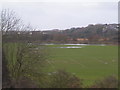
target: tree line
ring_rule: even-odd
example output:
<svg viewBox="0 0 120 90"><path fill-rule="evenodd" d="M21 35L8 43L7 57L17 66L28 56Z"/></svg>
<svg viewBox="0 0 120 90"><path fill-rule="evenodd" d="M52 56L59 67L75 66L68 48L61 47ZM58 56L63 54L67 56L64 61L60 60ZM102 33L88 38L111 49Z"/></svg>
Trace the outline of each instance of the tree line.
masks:
<svg viewBox="0 0 120 90"><path fill-rule="evenodd" d="M92 44L90 43L97 44L102 44L100 43L109 44L118 44L119 40L119 29L118 24L97 24L95 25L89 25L86 27L78 28L74 28L63 30L58 30L42 31L36 31L30 28L29 29L29 31L26 31L28 28L24 28L25 31L11 31L7 33L8 39L13 41L14 40L18 38L19 35L19 38L20 36L19 41L23 41L26 40L30 42L45 43L77 43ZM14 38L15 37L17 38ZM7 41L7 38L6 39Z"/></svg>

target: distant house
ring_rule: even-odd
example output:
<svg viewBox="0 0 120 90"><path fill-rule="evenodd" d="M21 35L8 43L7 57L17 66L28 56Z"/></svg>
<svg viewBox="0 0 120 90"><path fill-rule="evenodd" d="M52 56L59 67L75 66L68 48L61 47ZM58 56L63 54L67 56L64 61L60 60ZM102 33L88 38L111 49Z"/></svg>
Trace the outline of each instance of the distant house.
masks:
<svg viewBox="0 0 120 90"><path fill-rule="evenodd" d="M77 38L77 41L88 41L88 39L86 38Z"/></svg>
<svg viewBox="0 0 120 90"><path fill-rule="evenodd" d="M22 34L19 32L17 32L17 34Z"/></svg>
<svg viewBox="0 0 120 90"><path fill-rule="evenodd" d="M47 32L43 32L42 34L49 34Z"/></svg>
<svg viewBox="0 0 120 90"><path fill-rule="evenodd" d="M39 31L32 31L28 33L31 35L39 35L43 32Z"/></svg>
<svg viewBox="0 0 120 90"><path fill-rule="evenodd" d="M99 41L107 41L111 39L108 38L100 38Z"/></svg>

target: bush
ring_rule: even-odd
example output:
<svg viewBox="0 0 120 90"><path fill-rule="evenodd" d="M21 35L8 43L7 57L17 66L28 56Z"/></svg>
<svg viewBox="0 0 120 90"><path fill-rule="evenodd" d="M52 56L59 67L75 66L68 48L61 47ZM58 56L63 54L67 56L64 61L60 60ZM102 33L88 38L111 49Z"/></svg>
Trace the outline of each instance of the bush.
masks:
<svg viewBox="0 0 120 90"><path fill-rule="evenodd" d="M51 83L50 87L53 88L82 88L82 80L75 76L76 75L72 75L72 74L67 72L63 70L58 70L58 71L53 73L52 75L51 73L51 81L50 85Z"/></svg>
<svg viewBox="0 0 120 90"><path fill-rule="evenodd" d="M104 80L96 81L95 84L91 87L94 88L118 88L118 82L117 78L113 76L110 76L103 79Z"/></svg>

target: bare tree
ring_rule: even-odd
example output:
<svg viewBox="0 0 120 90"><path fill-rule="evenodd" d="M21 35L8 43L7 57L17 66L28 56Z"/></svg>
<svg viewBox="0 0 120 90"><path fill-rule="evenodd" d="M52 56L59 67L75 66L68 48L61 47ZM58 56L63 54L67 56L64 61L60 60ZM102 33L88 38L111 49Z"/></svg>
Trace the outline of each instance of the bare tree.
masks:
<svg viewBox="0 0 120 90"><path fill-rule="evenodd" d="M17 30L19 26L20 22L20 19L17 17L16 16L15 12L11 10L7 9L3 9L1 12L1 31L5 33L7 33L9 31Z"/></svg>
<svg viewBox="0 0 120 90"><path fill-rule="evenodd" d="M17 17L14 11L7 9L5 9L1 11L1 17L0 26L3 36L2 34L3 42L2 48L3 52L2 61L3 67L5 71L3 74L4 78L5 83L6 86L3 87L22 87L23 84L22 83L23 78L25 78L29 79L30 82L31 78L35 78L36 77L35 75L41 76L41 67L43 67L46 60L46 54L44 53L44 49L43 51L39 49L37 45L28 44L28 41L32 38L30 38L29 34L31 30L34 30L31 26L30 24L26 25L23 24L20 18ZM23 40L22 43L18 41ZM26 87L27 87L26 84L23 86ZM5 78L9 78L7 79L5 79ZM7 80L9 79L9 82ZM31 87L31 86L32 85L28 86ZM7 44L6 42L7 40ZM29 83L28 81L27 83Z"/></svg>
<svg viewBox="0 0 120 90"><path fill-rule="evenodd" d="M22 23L22 20L18 17L17 17L16 13L12 10L7 9L3 9L1 12L0 23L0 28L2 32L3 42L12 42L10 41L17 42L21 41L24 42L28 42L32 40L30 40L31 38L30 31L34 31L33 30L35 31L34 27L33 29L32 26L30 24L26 25Z"/></svg>

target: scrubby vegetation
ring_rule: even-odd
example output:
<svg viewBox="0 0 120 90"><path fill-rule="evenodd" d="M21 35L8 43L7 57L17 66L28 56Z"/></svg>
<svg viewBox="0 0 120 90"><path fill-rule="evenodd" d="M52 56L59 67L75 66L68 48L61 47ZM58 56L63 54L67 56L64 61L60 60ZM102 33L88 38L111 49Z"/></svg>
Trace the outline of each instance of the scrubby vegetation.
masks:
<svg viewBox="0 0 120 90"><path fill-rule="evenodd" d="M41 70L41 68L45 65L46 57L42 54L45 54L42 50L38 49L40 50L35 50L35 46L33 47L26 44L18 43L6 43L8 44L3 44L3 50L5 57L6 63L7 61L7 66L9 73L9 75L11 83L12 86L10 87L15 87L16 85L20 83L22 78L26 78L33 79L38 76L35 75L42 75Z"/></svg>
<svg viewBox="0 0 120 90"><path fill-rule="evenodd" d="M92 86L92 88L114 88L118 87L118 79L117 78L113 76L108 76L110 77L107 77L102 80L97 81L96 80L95 85Z"/></svg>

